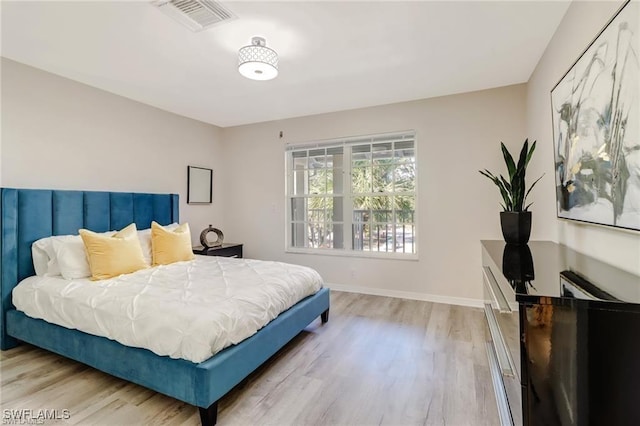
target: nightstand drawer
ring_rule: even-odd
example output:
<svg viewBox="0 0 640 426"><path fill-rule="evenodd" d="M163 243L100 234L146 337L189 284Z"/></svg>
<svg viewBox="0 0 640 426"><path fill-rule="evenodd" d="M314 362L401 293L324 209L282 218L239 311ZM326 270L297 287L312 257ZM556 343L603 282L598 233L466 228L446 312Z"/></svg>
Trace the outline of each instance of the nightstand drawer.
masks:
<svg viewBox="0 0 640 426"><path fill-rule="evenodd" d="M194 254L213 256L231 257L242 258L243 256L243 244L223 243L223 245L218 247L204 248L200 246L198 247L194 247L193 250Z"/></svg>

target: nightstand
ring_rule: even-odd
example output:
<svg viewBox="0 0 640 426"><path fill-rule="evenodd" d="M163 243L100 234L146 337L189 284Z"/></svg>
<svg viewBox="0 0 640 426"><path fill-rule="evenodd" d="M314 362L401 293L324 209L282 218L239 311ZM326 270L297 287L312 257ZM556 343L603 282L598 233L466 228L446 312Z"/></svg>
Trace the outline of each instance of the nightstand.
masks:
<svg viewBox="0 0 640 426"><path fill-rule="evenodd" d="M224 243L220 246L208 248L205 248L201 246L193 247L194 254L213 256L231 257L242 258L243 256L243 244L228 243Z"/></svg>

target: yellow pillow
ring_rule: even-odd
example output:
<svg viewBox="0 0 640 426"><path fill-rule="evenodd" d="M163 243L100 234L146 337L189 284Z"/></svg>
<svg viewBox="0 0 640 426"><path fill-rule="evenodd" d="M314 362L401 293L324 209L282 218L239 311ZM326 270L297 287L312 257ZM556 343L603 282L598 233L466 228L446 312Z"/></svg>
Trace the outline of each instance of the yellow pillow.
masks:
<svg viewBox="0 0 640 426"><path fill-rule="evenodd" d="M132 223L115 234L111 236L106 236L84 229L80 229L79 233L83 241L92 276L91 280L100 280L114 277L122 274L134 272L148 267L145 262L140 243L137 234L136 226Z"/></svg>
<svg viewBox="0 0 640 426"><path fill-rule="evenodd" d="M152 252L153 266L170 264L175 262L193 260L195 257L192 250L190 229L188 223L184 223L173 230L168 230L154 221L151 226Z"/></svg>

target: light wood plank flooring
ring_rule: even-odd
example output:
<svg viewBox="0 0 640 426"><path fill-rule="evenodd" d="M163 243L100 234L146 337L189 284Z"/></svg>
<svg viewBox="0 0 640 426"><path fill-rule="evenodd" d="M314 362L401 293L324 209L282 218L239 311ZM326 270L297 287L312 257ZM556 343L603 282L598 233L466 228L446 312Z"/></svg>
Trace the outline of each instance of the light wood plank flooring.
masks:
<svg viewBox="0 0 640 426"><path fill-rule="evenodd" d="M318 319L264 365L220 401L218 425L496 425L498 420L485 351L484 317L481 310L442 304L339 292L333 292L330 322L322 326ZM0 354L1 389L0 400L3 409L69 409L71 417L66 421L49 421L45 424L146 425L200 425L196 408L29 345L23 345Z"/></svg>

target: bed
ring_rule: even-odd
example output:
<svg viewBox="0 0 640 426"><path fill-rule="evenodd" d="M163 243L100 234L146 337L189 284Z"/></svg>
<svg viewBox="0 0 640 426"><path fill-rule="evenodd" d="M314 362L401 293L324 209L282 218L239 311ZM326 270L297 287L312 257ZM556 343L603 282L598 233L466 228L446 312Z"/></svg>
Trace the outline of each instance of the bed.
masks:
<svg viewBox="0 0 640 426"><path fill-rule="evenodd" d="M125 346L113 340L81 332L29 317L15 308L12 303L12 290L22 280L35 274L30 252L32 243L41 238L53 235L75 234L80 227L100 232L121 228L133 222L140 229L148 228L153 220L164 226L179 221L178 195L108 192L19 189L2 188L0 194L0 248L1 252L0 271L0 349L5 350L17 346L21 340L198 407L203 426L217 423L217 401L318 317L324 323L328 321L329 305L329 289L325 288L299 302L278 316L255 334L238 344L226 348L208 359L199 363L157 355L146 349Z"/></svg>

